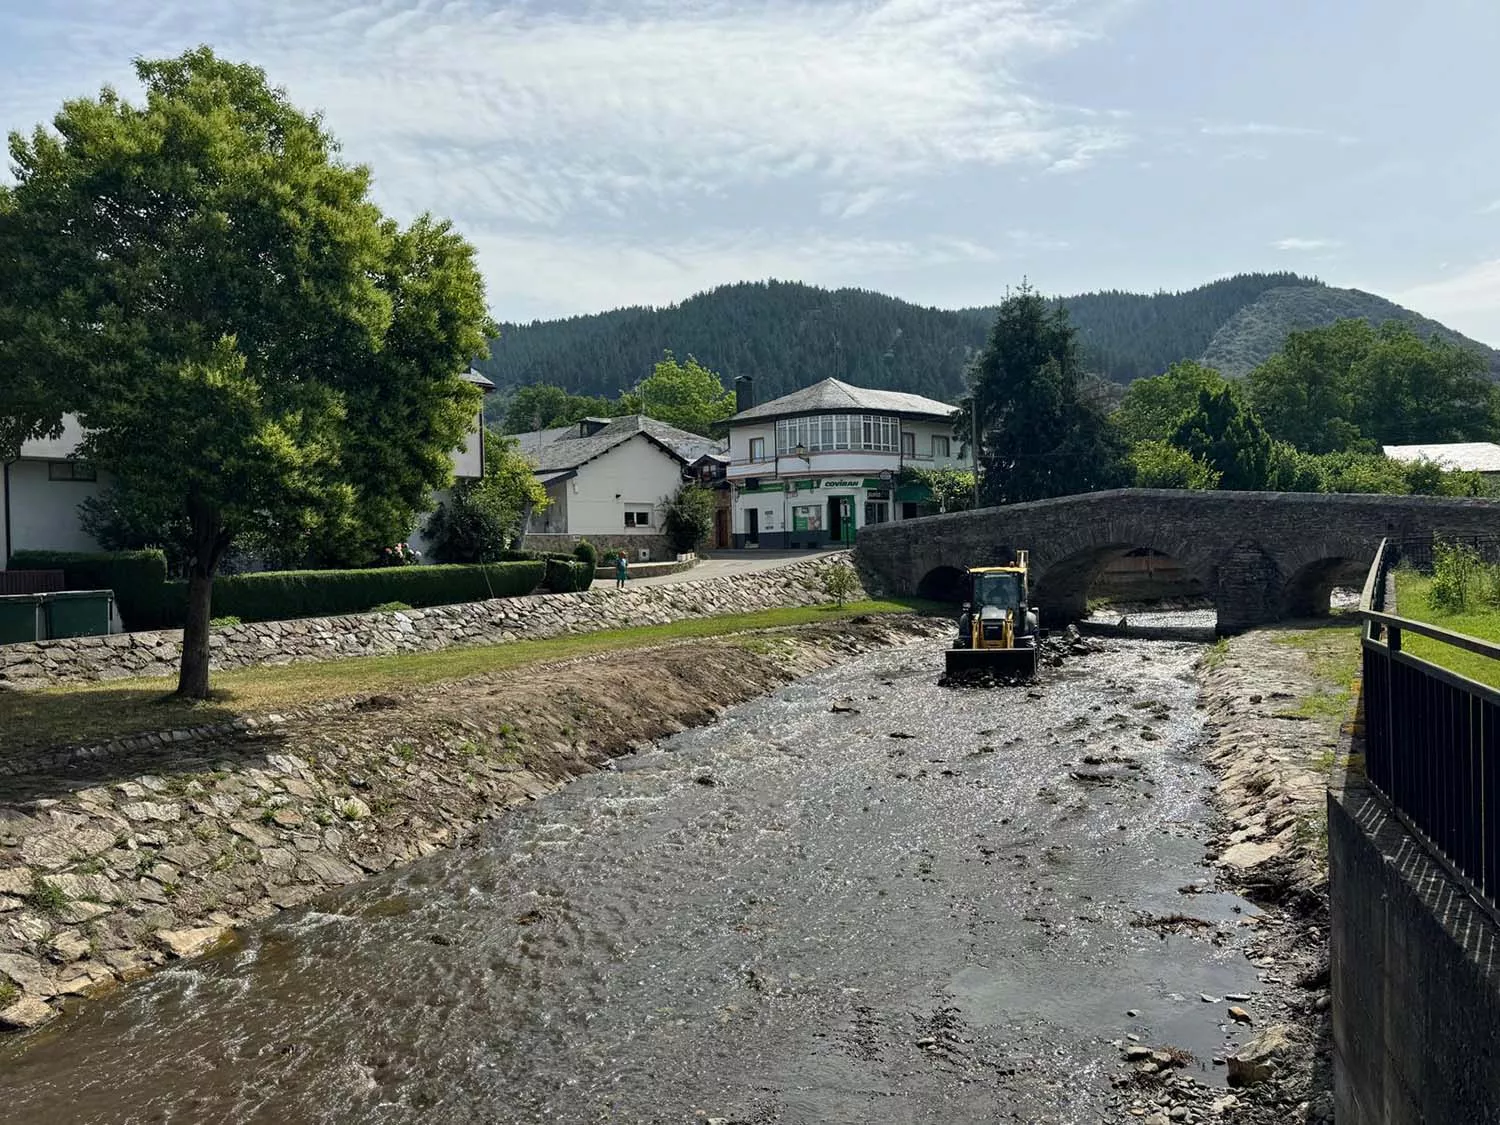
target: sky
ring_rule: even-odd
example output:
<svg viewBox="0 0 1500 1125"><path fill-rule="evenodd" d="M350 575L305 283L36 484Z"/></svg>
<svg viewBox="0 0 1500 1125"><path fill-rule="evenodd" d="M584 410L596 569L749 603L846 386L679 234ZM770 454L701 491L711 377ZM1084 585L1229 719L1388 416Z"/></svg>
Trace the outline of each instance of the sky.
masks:
<svg viewBox="0 0 1500 1125"><path fill-rule="evenodd" d="M96 95L104 84L136 98L132 58L169 56L201 43L259 66L303 108L320 110L348 159L372 167L377 203L403 222L427 210L453 219L476 246L496 319L522 321L679 300L718 284L771 277L873 289L941 308L993 304L1024 277L1044 293L1180 290L1241 271L1290 270L1378 293L1500 347L1500 37L1500 3L1489 0L709 0L0 0L0 124L8 131L47 123L65 98Z"/></svg>

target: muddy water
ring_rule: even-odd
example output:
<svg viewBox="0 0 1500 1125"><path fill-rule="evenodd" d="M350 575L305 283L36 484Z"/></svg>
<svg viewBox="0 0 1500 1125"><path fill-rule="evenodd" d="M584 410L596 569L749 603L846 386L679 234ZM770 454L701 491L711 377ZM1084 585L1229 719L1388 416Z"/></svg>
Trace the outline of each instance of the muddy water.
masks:
<svg viewBox="0 0 1500 1125"><path fill-rule="evenodd" d="M1200 734L1189 645L1118 642L1051 673L1041 687L961 691L936 687L941 652L932 645L885 651L808 679L537 802L475 836L469 845L255 928L240 948L171 970L85 1011L45 1037L0 1058L0 1119L12 1122L324 1122L693 1121L715 1116L738 1122L1099 1121L1122 1035L1184 1047L1202 1059L1191 1071L1213 1081L1224 1006L1201 1003L1199 993L1253 992L1257 977L1237 949L1248 904L1177 889L1200 879L1207 776L1190 753ZM1221 924L1222 943L1131 924L1178 911Z"/></svg>

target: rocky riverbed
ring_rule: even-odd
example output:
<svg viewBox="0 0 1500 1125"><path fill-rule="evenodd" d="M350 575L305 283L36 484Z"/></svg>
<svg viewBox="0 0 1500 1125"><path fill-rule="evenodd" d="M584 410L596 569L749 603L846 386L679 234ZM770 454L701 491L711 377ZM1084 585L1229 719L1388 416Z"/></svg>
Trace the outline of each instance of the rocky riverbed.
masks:
<svg viewBox="0 0 1500 1125"><path fill-rule="evenodd" d="M1217 876L1182 886L1184 916L1191 915L1196 896L1213 887L1235 891L1261 907L1245 950L1259 980L1253 1012L1246 1005L1250 994L1201 995L1199 1000L1223 1012L1224 1041L1214 1057L1234 1087L1228 1091L1211 1089L1182 1074L1176 1057L1146 1036L1132 1036L1121 1042L1122 1072L1116 1079L1121 1117L1161 1125L1182 1121L1218 1121L1256 1125L1333 1120L1329 974L1326 788L1336 758L1346 752L1348 734L1341 728L1354 704L1344 699L1346 686L1321 677L1302 642L1315 635L1302 630L1260 630L1221 642L1198 662L1205 726L1204 756L1217 777L1212 800L1222 816L1208 852ZM1324 629L1352 628L1330 622Z"/></svg>
<svg viewBox="0 0 1500 1125"><path fill-rule="evenodd" d="M948 626L918 618L883 617L728 640L679 645L478 678L413 694L352 699L300 715L264 715L206 737L172 736L138 739L103 756L40 753L10 765L0 809L0 1028L25 1030L48 1022L68 1007L180 958L202 953L232 940L233 930L452 845L476 824L538 798L630 749L710 719L722 709L861 652L930 635Z"/></svg>

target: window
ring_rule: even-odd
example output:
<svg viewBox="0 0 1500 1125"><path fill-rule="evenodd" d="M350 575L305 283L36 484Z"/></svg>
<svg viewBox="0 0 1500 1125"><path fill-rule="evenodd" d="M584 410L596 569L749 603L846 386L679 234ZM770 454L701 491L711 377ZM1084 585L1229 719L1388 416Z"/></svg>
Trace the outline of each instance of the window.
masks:
<svg viewBox="0 0 1500 1125"><path fill-rule="evenodd" d="M908 432L902 432L900 436L900 443L901 455L904 457L915 457L915 434Z"/></svg>
<svg viewBox="0 0 1500 1125"><path fill-rule="evenodd" d="M882 501L867 501L865 505L865 526L882 523L889 521L889 503Z"/></svg>
<svg viewBox="0 0 1500 1125"><path fill-rule="evenodd" d="M649 527L651 523L651 514L649 509L645 510L634 509L625 511L625 527L634 528Z"/></svg>
<svg viewBox="0 0 1500 1125"><path fill-rule="evenodd" d="M776 432L777 451L782 456L793 455L800 444L809 453L836 450L854 450L896 453L898 446L897 419L873 415L855 415L839 414L809 416L778 420Z"/></svg>
<svg viewBox="0 0 1500 1125"><path fill-rule="evenodd" d="M765 451L765 439L762 437L751 438L749 443L750 449L749 458L751 462L762 462L766 460Z"/></svg>
<svg viewBox="0 0 1500 1125"><path fill-rule="evenodd" d="M49 462L48 469L49 481L55 481L93 482L97 480L97 471L94 466L74 460Z"/></svg>
<svg viewBox="0 0 1500 1125"><path fill-rule="evenodd" d="M951 447L950 440L947 436L932 435L932 455L934 459L945 459L950 457L951 453Z"/></svg>

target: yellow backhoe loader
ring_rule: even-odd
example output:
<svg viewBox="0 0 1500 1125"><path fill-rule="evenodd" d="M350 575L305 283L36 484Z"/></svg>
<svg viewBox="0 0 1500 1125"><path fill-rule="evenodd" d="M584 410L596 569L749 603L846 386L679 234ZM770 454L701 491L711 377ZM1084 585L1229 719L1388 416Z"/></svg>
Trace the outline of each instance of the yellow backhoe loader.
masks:
<svg viewBox="0 0 1500 1125"><path fill-rule="evenodd" d="M1018 551L1013 565L968 568L968 596L959 620L958 638L946 652L946 668L949 678L976 677L1027 679L1035 677L1038 666L1040 634L1037 615L1029 604L1027 551Z"/></svg>

